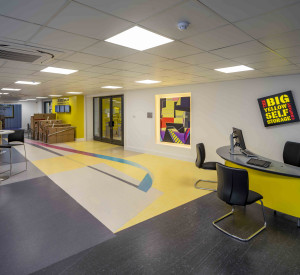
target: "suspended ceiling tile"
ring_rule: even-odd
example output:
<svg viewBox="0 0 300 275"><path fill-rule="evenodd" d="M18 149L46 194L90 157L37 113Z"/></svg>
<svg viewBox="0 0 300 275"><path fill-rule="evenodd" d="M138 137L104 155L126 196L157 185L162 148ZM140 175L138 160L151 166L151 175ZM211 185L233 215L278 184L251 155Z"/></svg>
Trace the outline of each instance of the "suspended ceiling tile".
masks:
<svg viewBox="0 0 300 275"><path fill-rule="evenodd" d="M250 35L255 38L259 38L272 35L279 34L285 32L291 31L300 28L300 22L299 18L300 10L300 3L296 4L289 7L274 11L270 13L265 14L236 23L235 25L246 32Z"/></svg>
<svg viewBox="0 0 300 275"><path fill-rule="evenodd" d="M90 72L88 71L97 73L102 74L108 74L113 73L119 70L117 69L109 68L97 66L92 66L94 67L90 67L85 70L85 71Z"/></svg>
<svg viewBox="0 0 300 275"><path fill-rule="evenodd" d="M216 54L225 58L234 58L247 55L268 51L268 48L264 47L263 45L256 41L252 41L250 42L246 42L241 44L235 45L212 51L212 53Z"/></svg>
<svg viewBox="0 0 300 275"><path fill-rule="evenodd" d="M253 0L249 1L243 0L244 1L238 0L199 0L204 4L226 19L232 22L238 21L252 17L278 9L288 5L293 4L300 0Z"/></svg>
<svg viewBox="0 0 300 275"><path fill-rule="evenodd" d="M243 65L239 63L234 61L225 59L225 60L203 64L201 66L208 69L215 69L229 67L241 65Z"/></svg>
<svg viewBox="0 0 300 275"><path fill-rule="evenodd" d="M168 61L164 61L156 64L156 65L158 68L169 69L183 68L187 66L189 66L189 64L173 60L166 60Z"/></svg>
<svg viewBox="0 0 300 275"><path fill-rule="evenodd" d="M235 61L245 65L246 64L254 63L259 62L272 60L280 58L281 56L273 52L269 51L267 52L263 52L261 53L244 56L239 57L232 59Z"/></svg>
<svg viewBox="0 0 300 275"><path fill-rule="evenodd" d="M273 66L275 67L262 68L261 71L266 72L276 72L283 73L284 71L297 70L299 69L299 67L295 65L288 65L286 66Z"/></svg>
<svg viewBox="0 0 300 275"><path fill-rule="evenodd" d="M150 0L152 1L146 0L101 0L103 1L95 0L81 0L77 1L95 8L112 14L130 21L137 22L157 13L162 11L170 7L175 5L180 2L183 2L183 0Z"/></svg>
<svg viewBox="0 0 300 275"><path fill-rule="evenodd" d="M44 68L48 66L42 65L38 65L26 62L22 62L9 60L6 60L6 62L3 66L5 69L5 67L10 68L23 69L34 70L36 71L44 69ZM4 59L0 59L1 60L0 63L1 65L1 61Z"/></svg>
<svg viewBox="0 0 300 275"><path fill-rule="evenodd" d="M288 60L292 63L296 64L300 64L300 56L295 56L291 58L288 58Z"/></svg>
<svg viewBox="0 0 300 275"><path fill-rule="evenodd" d="M23 0L15 0L11 1L5 0L0 0L0 13L7 16L39 24L43 25L68 1L56 0L50 0L52 1L44 0L26 0L26 2Z"/></svg>
<svg viewBox="0 0 300 275"><path fill-rule="evenodd" d="M71 55L66 58L64 58L64 60L86 64L93 65L97 65L110 61L111 59L106 58L93 55L82 53L76 53L72 55Z"/></svg>
<svg viewBox="0 0 300 275"><path fill-rule="evenodd" d="M274 50L282 48L292 47L298 45L300 45L300 30L294 30L296 31L287 32L279 35L267 36L264 38L258 40L260 41L266 45Z"/></svg>
<svg viewBox="0 0 300 275"><path fill-rule="evenodd" d="M61 68L68 69L79 70L83 70L88 68L92 66L91 65L80 63L67 61L61 60L56 62L52 65L50 66Z"/></svg>
<svg viewBox="0 0 300 275"><path fill-rule="evenodd" d="M140 52L126 57L121 59L124 61L126 61L139 64L146 65L150 65L154 66L159 62L165 61L168 59L158 56L149 54L144 52Z"/></svg>
<svg viewBox="0 0 300 275"><path fill-rule="evenodd" d="M241 31L237 28L231 25L226 25L207 32L201 33L183 40L186 43L207 51L221 48L241 43L246 42L252 40L252 38Z"/></svg>
<svg viewBox="0 0 300 275"><path fill-rule="evenodd" d="M73 2L71 2L68 6L53 19L48 25L49 26L58 29L82 35L103 40L115 35L133 26L133 24L129 22L101 12L89 7Z"/></svg>
<svg viewBox="0 0 300 275"><path fill-rule="evenodd" d="M276 52L285 57L287 57L300 56L300 45L298 46L286 48L278 49L277 48Z"/></svg>
<svg viewBox="0 0 300 275"><path fill-rule="evenodd" d="M13 74L17 76L17 77L22 75L30 75L34 73L35 73L35 71L29 70L20 69L12 68L8 68L2 67L1 69L0 67L0 72L2 73Z"/></svg>
<svg viewBox="0 0 300 275"><path fill-rule="evenodd" d="M59 47L60 49L64 49L78 51L95 43L97 40L77 35L49 28L45 28L41 31L31 39L31 42L48 46L53 47Z"/></svg>
<svg viewBox="0 0 300 275"><path fill-rule="evenodd" d="M272 67L276 66L282 66L291 65L291 62L283 58L277 58L275 59L267 60L260 62L248 64L249 67L256 69L260 69Z"/></svg>
<svg viewBox="0 0 300 275"><path fill-rule="evenodd" d="M198 48L194 47L178 41L173 41L175 42L170 43L157 47L147 50L148 53L160 56L167 58L174 59L172 58L177 58L197 53L204 52Z"/></svg>
<svg viewBox="0 0 300 275"><path fill-rule="evenodd" d="M183 39L187 37L191 36L197 33L207 31L226 24L227 22L222 18L203 5L199 2L195 1L188 1L183 3L151 17L139 23L140 24L154 31L164 35L171 38L179 39ZM190 25L187 30L181 31L177 29L177 23L183 20L186 20L190 22Z"/></svg>
<svg viewBox="0 0 300 275"><path fill-rule="evenodd" d="M3 38L7 38L25 41L27 40L39 30L40 26L35 24L28 23L23 21L12 19L6 17L0 16L0 27L1 25L0 32L0 37ZM0 10L1 11L2 6Z"/></svg>
<svg viewBox="0 0 300 275"><path fill-rule="evenodd" d="M101 41L83 50L82 52L91 54L108 58L116 59L120 58L136 53L140 52L129 48L113 44L108 42L102 41Z"/></svg>
<svg viewBox="0 0 300 275"><path fill-rule="evenodd" d="M206 64L212 62L222 60L223 58L219 56L209 53L199 53L201 54L192 55L176 59L176 60L180 61L194 65Z"/></svg>

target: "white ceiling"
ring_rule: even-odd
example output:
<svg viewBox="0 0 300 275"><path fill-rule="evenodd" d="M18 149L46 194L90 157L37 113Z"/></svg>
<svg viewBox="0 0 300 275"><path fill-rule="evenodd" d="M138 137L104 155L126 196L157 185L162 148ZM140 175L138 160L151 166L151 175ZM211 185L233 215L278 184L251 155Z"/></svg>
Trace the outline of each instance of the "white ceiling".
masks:
<svg viewBox="0 0 300 275"><path fill-rule="evenodd" d="M121 86L127 89L181 85L192 83L199 83L300 73L300 0L150 0L9 0L0 0L0 40L38 47L42 49L57 50L62 53L46 64L33 64L0 59L0 87L18 87L14 82L18 80L41 81L39 86L18 86L22 92L11 92L11 95L26 98L37 96L46 96L50 94L65 94L70 91L80 91L87 95L104 91L101 87L108 85ZM141 52L106 42L104 40L136 25L175 40L171 43ZM227 67L237 65L247 65L254 68L254 71L231 74L225 74L215 71L214 68ZM50 66L80 70L72 75L60 75L39 72L44 68ZM182 20L190 21L190 27L184 31L179 31L175 25ZM161 80L161 83L147 86L134 82L143 79Z"/></svg>

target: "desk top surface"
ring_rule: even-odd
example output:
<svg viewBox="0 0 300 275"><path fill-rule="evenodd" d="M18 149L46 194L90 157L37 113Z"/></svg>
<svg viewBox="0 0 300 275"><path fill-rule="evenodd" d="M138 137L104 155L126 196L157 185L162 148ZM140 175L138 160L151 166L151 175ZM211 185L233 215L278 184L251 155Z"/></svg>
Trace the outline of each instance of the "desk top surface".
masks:
<svg viewBox="0 0 300 275"><path fill-rule="evenodd" d="M216 152L219 156L225 160L229 161L238 165L268 173L278 174L279 175L293 177L300 178L300 167L293 166L288 164L263 157L256 154L257 158L261 160L270 161L271 163L269 167L267 168L252 165L247 163L247 161L252 157L248 157L241 153L237 155L234 155L230 154L230 146L225 146L218 148ZM239 150L236 149L235 153L239 153Z"/></svg>
<svg viewBox="0 0 300 275"><path fill-rule="evenodd" d="M0 130L0 135L10 134L15 132L16 131L10 130Z"/></svg>

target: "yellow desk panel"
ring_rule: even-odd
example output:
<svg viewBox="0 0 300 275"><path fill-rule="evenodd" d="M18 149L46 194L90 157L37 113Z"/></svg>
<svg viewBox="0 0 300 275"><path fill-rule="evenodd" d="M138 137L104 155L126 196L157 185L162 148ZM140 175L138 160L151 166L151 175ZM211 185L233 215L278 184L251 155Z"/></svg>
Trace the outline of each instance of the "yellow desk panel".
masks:
<svg viewBox="0 0 300 275"><path fill-rule="evenodd" d="M259 193L263 196L264 205L270 208L286 214L300 218L300 178L291 177L278 175L248 168L233 163L229 161L226 161L225 164L230 167L245 169L248 171L249 179L249 189Z"/></svg>

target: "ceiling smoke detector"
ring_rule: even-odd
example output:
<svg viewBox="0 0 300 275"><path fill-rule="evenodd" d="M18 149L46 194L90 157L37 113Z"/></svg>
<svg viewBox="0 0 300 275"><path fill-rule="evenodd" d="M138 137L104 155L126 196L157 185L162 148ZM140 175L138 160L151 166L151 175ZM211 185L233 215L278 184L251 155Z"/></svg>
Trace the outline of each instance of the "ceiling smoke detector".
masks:
<svg viewBox="0 0 300 275"><path fill-rule="evenodd" d="M189 27L190 23L187 21L180 21L179 23L178 21L177 28L181 31L185 30Z"/></svg>

